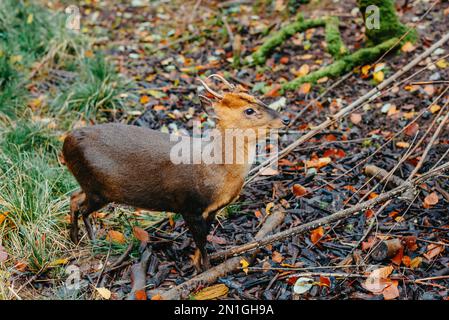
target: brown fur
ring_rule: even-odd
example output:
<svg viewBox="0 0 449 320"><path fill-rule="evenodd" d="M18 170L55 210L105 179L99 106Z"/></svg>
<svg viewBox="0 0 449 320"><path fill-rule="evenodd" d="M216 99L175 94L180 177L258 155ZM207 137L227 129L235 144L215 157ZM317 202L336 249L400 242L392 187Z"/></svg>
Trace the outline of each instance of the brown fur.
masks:
<svg viewBox="0 0 449 320"><path fill-rule="evenodd" d="M173 164L170 160L170 150L176 142L170 141L170 136L161 132L138 127L118 124L105 124L78 129L69 134L64 142L63 153L67 166L83 190L72 197L71 204L72 229L71 239L78 242L78 214L83 217L89 236L93 236L88 215L109 203L127 204L135 207L163 211L177 212L182 214L192 234L203 262L203 266L208 266L207 254L205 250L206 238L216 212L238 197L251 164ZM218 124L219 130L234 128L274 128L283 126L280 115L253 97L240 93L229 93L213 105L219 119ZM258 112L252 116L245 115L244 110L250 107ZM251 141L246 141L246 149Z"/></svg>

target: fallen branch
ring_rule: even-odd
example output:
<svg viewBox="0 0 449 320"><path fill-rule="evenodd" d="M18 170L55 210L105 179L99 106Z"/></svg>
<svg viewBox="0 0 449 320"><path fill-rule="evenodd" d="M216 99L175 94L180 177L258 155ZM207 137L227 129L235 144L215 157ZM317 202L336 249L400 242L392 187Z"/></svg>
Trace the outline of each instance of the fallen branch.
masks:
<svg viewBox="0 0 449 320"><path fill-rule="evenodd" d="M231 272L235 271L241 267L240 261L245 258L242 255L228 260L206 271L183 283L163 293L159 293L162 300L172 300L187 299L190 293L201 285L216 283L218 278L222 277ZM280 209L275 211L268 217L255 237L256 241L262 239L275 229L275 228L281 224L285 216L284 210Z"/></svg>
<svg viewBox="0 0 449 320"><path fill-rule="evenodd" d="M259 240L255 240L246 244L236 247L221 251L211 255L211 259L225 259L232 256L257 249L257 248L265 246L271 243L279 241L310 230L315 229L321 226L342 220L357 215L366 210L402 194L407 191L415 188L415 186L431 178L436 176L442 172L449 169L449 162L448 162L426 173L421 176L410 181L406 181L401 185L392 190L382 194L375 198L358 204L352 207L337 212L331 215L313 221L278 233Z"/></svg>

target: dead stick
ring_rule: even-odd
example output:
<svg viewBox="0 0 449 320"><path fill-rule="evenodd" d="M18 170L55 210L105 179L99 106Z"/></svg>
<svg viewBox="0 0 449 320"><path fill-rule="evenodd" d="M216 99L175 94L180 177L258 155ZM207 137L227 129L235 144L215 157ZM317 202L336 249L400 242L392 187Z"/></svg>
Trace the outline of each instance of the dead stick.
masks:
<svg viewBox="0 0 449 320"><path fill-rule="evenodd" d="M436 176L442 172L449 169L449 162L448 162L434 169L411 181L406 181L400 186L387 192L382 194L377 197L354 206L337 212L329 216L318 219L313 221L278 233L259 240L255 240L241 246L236 247L221 251L211 255L211 259L221 259L257 249L257 248L265 246L271 243L279 241L315 228L359 214L363 211L373 207L386 201L392 199L408 190L413 189L420 183L426 180Z"/></svg>
<svg viewBox="0 0 449 320"><path fill-rule="evenodd" d="M245 258L242 255L228 260L206 271L183 283L167 291L160 294L163 300L176 300L188 298L189 294L200 285L215 283L217 279L240 268L240 261ZM268 217L255 237L256 241L262 239L284 221L285 214L284 210L280 209L275 211Z"/></svg>
<svg viewBox="0 0 449 320"><path fill-rule="evenodd" d="M405 66L397 71L397 72L374 88L367 93L333 115L319 125L315 127L307 133L285 148L277 155L265 161L251 170L249 174L254 174L253 178L258 174L259 170L265 166L270 165L279 159L285 156L297 147L311 138L316 134L339 120L364 103L372 101L380 95L382 90L393 84L405 73L412 69L416 65L431 54L435 50L444 44L449 40L449 33L447 33L438 41L419 55ZM252 181L254 179L250 179L246 182Z"/></svg>

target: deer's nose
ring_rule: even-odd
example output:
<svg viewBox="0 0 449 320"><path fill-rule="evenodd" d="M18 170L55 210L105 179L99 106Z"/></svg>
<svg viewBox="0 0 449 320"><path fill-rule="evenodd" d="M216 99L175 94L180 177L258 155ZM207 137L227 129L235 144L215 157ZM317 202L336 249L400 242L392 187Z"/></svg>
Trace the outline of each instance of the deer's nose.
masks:
<svg viewBox="0 0 449 320"><path fill-rule="evenodd" d="M285 116L281 118L283 119L281 120L283 124L287 126L290 122L290 121L289 117Z"/></svg>

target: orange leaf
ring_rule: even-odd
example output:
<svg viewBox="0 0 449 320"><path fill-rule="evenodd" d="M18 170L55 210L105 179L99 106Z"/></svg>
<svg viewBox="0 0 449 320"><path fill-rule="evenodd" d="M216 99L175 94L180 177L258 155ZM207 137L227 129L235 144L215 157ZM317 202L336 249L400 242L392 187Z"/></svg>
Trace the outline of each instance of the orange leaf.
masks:
<svg viewBox="0 0 449 320"><path fill-rule="evenodd" d="M406 127L404 133L409 136L414 136L418 130L420 125L415 122Z"/></svg>
<svg viewBox="0 0 449 320"><path fill-rule="evenodd" d="M402 247L401 247L397 254L390 260L396 265L400 266L402 261L403 255L403 251L404 251Z"/></svg>
<svg viewBox="0 0 449 320"><path fill-rule="evenodd" d="M321 286L325 286L330 287L331 283L330 279L328 277L320 276L320 281L319 279L320 285Z"/></svg>
<svg viewBox="0 0 449 320"><path fill-rule="evenodd" d="M146 291L144 290L137 290L135 293L135 299L138 300L147 300L147 298ZM153 300L154 296L152 299Z"/></svg>
<svg viewBox="0 0 449 320"><path fill-rule="evenodd" d="M106 239L111 242L119 243L120 244L124 244L126 241L124 236L121 232L113 230L110 230L107 235Z"/></svg>
<svg viewBox="0 0 449 320"><path fill-rule="evenodd" d="M161 295L159 294L154 295L151 299L152 300L163 300Z"/></svg>
<svg viewBox="0 0 449 320"><path fill-rule="evenodd" d="M436 244L429 244L427 248L428 250L426 254L424 254L424 257L429 260L430 260L437 256L444 251L444 246Z"/></svg>
<svg viewBox="0 0 449 320"><path fill-rule="evenodd" d="M307 189L301 185L299 184L294 184L292 188L293 194L297 197L301 197L307 194Z"/></svg>
<svg viewBox="0 0 449 320"><path fill-rule="evenodd" d="M301 85L299 89L299 93L302 94L306 94L310 92L311 88L311 83L305 83Z"/></svg>
<svg viewBox="0 0 449 320"><path fill-rule="evenodd" d="M143 243L148 243L149 241L149 236L148 232L141 228L137 226L134 226L133 229L133 233L136 238L137 239Z"/></svg>
<svg viewBox="0 0 449 320"><path fill-rule="evenodd" d="M411 42L410 41L406 42L401 48L401 51L406 52L411 52L415 50L415 48Z"/></svg>
<svg viewBox="0 0 449 320"><path fill-rule="evenodd" d="M352 113L350 117L351 122L356 125L360 123L362 120L362 115L359 113Z"/></svg>
<svg viewBox="0 0 449 320"><path fill-rule="evenodd" d="M140 102L142 104L147 104L150 100L150 99L147 95L143 95L142 97L141 95Z"/></svg>
<svg viewBox="0 0 449 320"><path fill-rule="evenodd" d="M278 61L282 64L287 64L289 62L289 58L288 56L284 56Z"/></svg>
<svg viewBox="0 0 449 320"><path fill-rule="evenodd" d="M316 159L308 161L306 161L306 166L309 167L314 168L318 168L318 169L325 166L331 162L332 161L331 158L327 157L323 157L323 158Z"/></svg>
<svg viewBox="0 0 449 320"><path fill-rule="evenodd" d="M277 263L281 263L284 259L284 258L279 252L275 251L274 251L272 255L272 260Z"/></svg>
<svg viewBox="0 0 449 320"><path fill-rule="evenodd" d="M433 192L431 193L425 197L424 202L424 208L429 208L437 204L439 200L438 196L436 192Z"/></svg>
<svg viewBox="0 0 449 320"><path fill-rule="evenodd" d="M313 244L317 244L323 236L324 234L324 228L321 226L311 231L311 235L310 237Z"/></svg>
<svg viewBox="0 0 449 320"><path fill-rule="evenodd" d="M408 256L403 256L402 261L402 263L405 265L403 266L410 267L411 263L411 258Z"/></svg>

